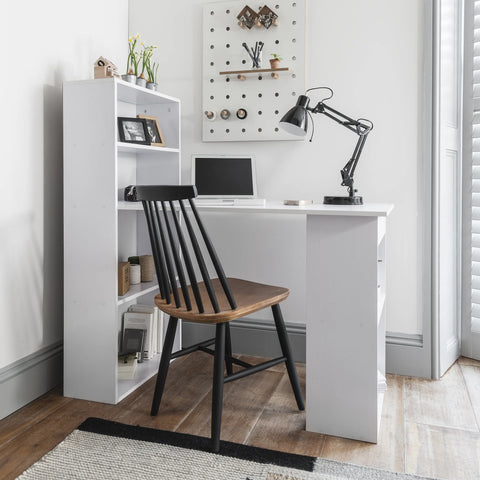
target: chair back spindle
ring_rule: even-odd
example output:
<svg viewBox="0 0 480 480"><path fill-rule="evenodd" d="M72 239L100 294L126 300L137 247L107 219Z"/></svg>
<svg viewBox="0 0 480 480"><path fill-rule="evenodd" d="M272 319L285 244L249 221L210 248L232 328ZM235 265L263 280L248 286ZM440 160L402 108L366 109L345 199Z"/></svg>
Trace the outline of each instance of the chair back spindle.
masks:
<svg viewBox="0 0 480 480"><path fill-rule="evenodd" d="M188 291L184 272L179 255L175 240L170 223L166 205L163 200L161 203L166 227L176 269L180 283L185 304L186 308L190 311L192 308L190 298ZM171 211L173 216L176 214L173 207ZM175 305L178 307L181 306L179 301L179 303ZM174 203L170 202L172 208Z"/></svg>

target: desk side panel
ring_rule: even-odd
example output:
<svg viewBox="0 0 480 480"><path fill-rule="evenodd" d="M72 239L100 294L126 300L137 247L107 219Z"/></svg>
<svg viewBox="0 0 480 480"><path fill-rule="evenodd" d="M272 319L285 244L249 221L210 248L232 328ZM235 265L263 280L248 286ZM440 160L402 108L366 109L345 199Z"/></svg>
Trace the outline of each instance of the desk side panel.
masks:
<svg viewBox="0 0 480 480"><path fill-rule="evenodd" d="M89 83L65 83L64 88L64 312L64 396L111 403L116 403L117 327L117 275L116 144L116 116L115 83L102 81Z"/></svg>
<svg viewBox="0 0 480 480"><path fill-rule="evenodd" d="M376 217L360 217L308 216L307 223L307 401L307 430L338 436L373 442L377 441L377 258L378 222Z"/></svg>

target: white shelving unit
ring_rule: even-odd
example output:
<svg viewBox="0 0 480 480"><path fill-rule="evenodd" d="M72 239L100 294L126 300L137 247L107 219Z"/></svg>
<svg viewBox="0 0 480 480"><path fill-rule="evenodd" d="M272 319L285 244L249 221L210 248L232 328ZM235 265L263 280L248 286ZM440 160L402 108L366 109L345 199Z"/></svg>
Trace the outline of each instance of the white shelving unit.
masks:
<svg viewBox="0 0 480 480"><path fill-rule="evenodd" d="M115 404L155 374L158 368L159 356L138 365L134 380L117 380L117 360L123 313L134 303L152 303L158 291L157 281L132 286L125 296L118 297L117 267L119 261L126 261L129 256L151 253L147 229L141 205L123 202L123 189L130 184L180 184L180 100L115 79L103 79L64 83L64 396ZM140 114L157 117L166 144L165 148L118 142L117 117L135 117ZM180 347L179 334L176 347Z"/></svg>

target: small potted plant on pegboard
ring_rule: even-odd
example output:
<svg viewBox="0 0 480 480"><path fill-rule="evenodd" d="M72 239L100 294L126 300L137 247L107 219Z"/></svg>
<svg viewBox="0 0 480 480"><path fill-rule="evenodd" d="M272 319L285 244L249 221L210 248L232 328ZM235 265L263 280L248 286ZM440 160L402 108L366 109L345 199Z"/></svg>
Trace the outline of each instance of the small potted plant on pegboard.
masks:
<svg viewBox="0 0 480 480"><path fill-rule="evenodd" d="M280 63L282 59L281 57L274 53L272 53L273 58L271 59L270 60L271 69L276 69L280 68Z"/></svg>

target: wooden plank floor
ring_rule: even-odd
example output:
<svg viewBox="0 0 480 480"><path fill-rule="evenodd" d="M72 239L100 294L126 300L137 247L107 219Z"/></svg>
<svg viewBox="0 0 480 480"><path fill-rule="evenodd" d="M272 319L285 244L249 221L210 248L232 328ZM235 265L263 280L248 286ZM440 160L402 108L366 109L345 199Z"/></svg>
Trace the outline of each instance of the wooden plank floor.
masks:
<svg viewBox="0 0 480 480"><path fill-rule="evenodd" d="M480 362L461 358L439 381L388 375L388 388L385 399L379 443L375 445L305 431L305 414L298 411L284 367L277 366L270 370L225 385L222 438L236 442L289 452L322 457L341 461L450 480L468 480L480 478ZM0 478L5 480L14 478L60 442L86 418L92 416L138 425L205 436L209 436L212 358L207 354L196 353L176 360L172 365L167 382L164 398L157 418L149 415L154 379L145 384L116 406L86 401L64 398L61 389L54 390L0 421ZM305 386L305 366L299 363L298 370L303 390ZM253 363L262 360L249 358Z"/></svg>

